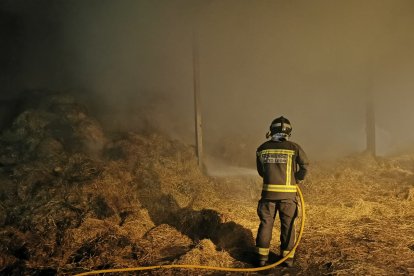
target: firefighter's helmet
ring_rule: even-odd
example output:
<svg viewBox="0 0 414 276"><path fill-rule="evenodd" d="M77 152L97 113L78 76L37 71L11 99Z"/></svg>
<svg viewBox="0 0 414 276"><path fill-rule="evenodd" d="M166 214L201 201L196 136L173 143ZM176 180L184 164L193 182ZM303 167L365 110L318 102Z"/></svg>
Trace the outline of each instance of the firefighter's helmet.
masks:
<svg viewBox="0 0 414 276"><path fill-rule="evenodd" d="M288 136L290 136L291 135L292 127L289 120L286 118L282 116L273 120L270 126L270 135L273 135L277 133L282 133Z"/></svg>

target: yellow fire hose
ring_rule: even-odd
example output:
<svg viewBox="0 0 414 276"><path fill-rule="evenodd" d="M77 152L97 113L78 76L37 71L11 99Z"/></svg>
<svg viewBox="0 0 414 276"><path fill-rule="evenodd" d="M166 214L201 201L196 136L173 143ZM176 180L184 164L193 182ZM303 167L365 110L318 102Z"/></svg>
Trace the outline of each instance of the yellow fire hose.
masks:
<svg viewBox="0 0 414 276"><path fill-rule="evenodd" d="M290 252L284 257L278 261L272 264L266 266L253 268L236 268L216 267L212 266L192 265L183 264L161 265L141 267L126 268L110 269L98 270L86 272L75 275L76 276L90 275L94 275L103 273L143 271L145 270L164 269L178 268L185 269L199 269L220 271L235 272L256 272L265 270L270 269L275 267L283 262L288 259L298 246L303 234L305 222L305 205L303 195L301 189L297 185L297 190L300 198L301 206L302 218L300 230L298 237L294 246Z"/></svg>

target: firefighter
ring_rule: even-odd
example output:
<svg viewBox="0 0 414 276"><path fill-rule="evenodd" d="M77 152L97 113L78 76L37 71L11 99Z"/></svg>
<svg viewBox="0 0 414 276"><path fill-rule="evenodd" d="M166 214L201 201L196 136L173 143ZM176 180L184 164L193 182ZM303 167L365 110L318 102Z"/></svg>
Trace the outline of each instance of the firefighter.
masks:
<svg viewBox="0 0 414 276"><path fill-rule="evenodd" d="M257 149L256 156L257 170L259 174L263 179L263 187L260 200L258 204L257 212L260 219L260 223L256 240L256 247L259 266L265 266L268 259L270 244L272 236L272 230L277 212L279 212L279 216L281 224L280 237L280 256L285 257L292 249L296 241L295 221L298 212L297 190L296 184L303 181L307 173L308 161L305 153L299 145L293 142L289 141L292 129L290 121L282 116L273 120L270 126L270 132L267 133L266 138L271 138ZM293 254L291 254L289 258L283 263L286 267L293 267Z"/></svg>

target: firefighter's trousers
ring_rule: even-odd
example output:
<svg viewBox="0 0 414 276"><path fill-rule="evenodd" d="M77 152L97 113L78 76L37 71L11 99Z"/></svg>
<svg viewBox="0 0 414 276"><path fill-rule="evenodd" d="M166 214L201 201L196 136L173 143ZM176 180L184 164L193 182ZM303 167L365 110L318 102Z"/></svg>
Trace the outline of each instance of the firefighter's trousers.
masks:
<svg viewBox="0 0 414 276"><path fill-rule="evenodd" d="M295 224L295 220L297 216L297 201L294 199L272 200L268 200L260 199L257 210L260 220L260 224L256 240L257 252L260 260L267 261L268 259L270 244L272 237L272 230L277 212L279 212L279 217L281 222L280 237L280 250L282 256L286 256L291 250L294 247L296 239ZM293 254L289 257L293 258Z"/></svg>

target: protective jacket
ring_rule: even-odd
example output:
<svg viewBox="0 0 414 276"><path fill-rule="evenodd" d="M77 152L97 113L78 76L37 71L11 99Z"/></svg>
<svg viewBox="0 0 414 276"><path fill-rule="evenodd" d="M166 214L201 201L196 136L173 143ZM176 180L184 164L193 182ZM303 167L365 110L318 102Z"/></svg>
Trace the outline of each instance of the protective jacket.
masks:
<svg viewBox="0 0 414 276"><path fill-rule="evenodd" d="M269 140L262 144L256 151L256 161L258 174L263 177L262 199L272 200L289 199L294 199L297 191L296 185L299 180L304 180L307 172L308 162L306 155L300 146L297 144L288 140L280 141Z"/></svg>

